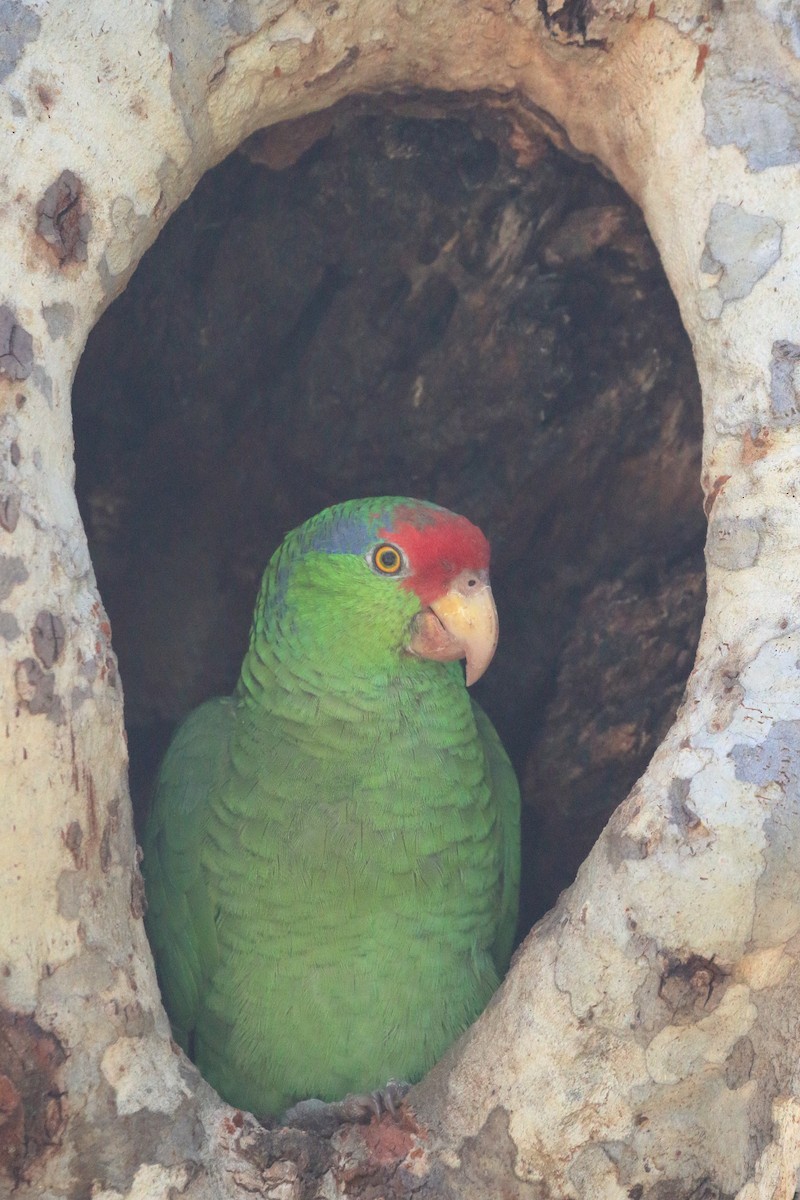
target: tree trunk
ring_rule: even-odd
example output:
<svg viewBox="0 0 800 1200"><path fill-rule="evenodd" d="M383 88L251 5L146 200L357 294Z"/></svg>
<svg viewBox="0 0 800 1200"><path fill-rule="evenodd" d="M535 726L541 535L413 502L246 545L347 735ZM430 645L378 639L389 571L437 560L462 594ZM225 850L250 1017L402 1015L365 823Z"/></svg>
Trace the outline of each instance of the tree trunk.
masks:
<svg viewBox="0 0 800 1200"><path fill-rule="evenodd" d="M54 1L41 9L9 0L0 60L9 148L0 185L3 207L0 295L0 599L0 632L10 650L0 668L4 797L0 845L0 1188L19 1197L431 1196L565 1198L794 1197L800 1160L800 1113L795 1076L800 1008L797 972L800 730L796 491L800 486L797 446L796 162L800 158L799 27L790 5L690 6L440 0L293 5L284 0L230 5L175 0L168 8ZM348 95L429 90L475 94L511 115L520 147L541 131L610 171L644 210L693 344L704 397L708 607L695 667L677 720L633 793L613 816L570 889L527 939L491 1008L415 1091L402 1121L343 1128L326 1141L295 1131L268 1131L222 1104L171 1044L141 920L142 900L127 788L121 687L73 491L70 385L89 330L202 173L258 128L323 110Z"/></svg>

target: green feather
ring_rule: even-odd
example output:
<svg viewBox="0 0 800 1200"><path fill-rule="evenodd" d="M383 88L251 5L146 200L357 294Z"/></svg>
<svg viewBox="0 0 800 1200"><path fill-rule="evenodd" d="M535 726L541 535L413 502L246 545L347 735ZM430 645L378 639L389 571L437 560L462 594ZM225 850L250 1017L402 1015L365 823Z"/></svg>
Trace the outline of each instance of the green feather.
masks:
<svg viewBox="0 0 800 1200"><path fill-rule="evenodd" d="M508 963L516 919L519 866L519 795L515 776L491 723L466 692L461 665L416 658L402 651L407 628L420 603L412 591L374 573L362 555L337 548L353 528L378 541L369 514L419 502L389 499L336 506L288 536L265 573L239 683L233 697L204 704L179 728L162 766L144 844L149 934L166 1006L177 1038L225 1099L258 1113L275 1113L307 1095L330 1099L380 1086L390 1078L418 1079L481 1012ZM328 531L334 551L321 549Z"/></svg>

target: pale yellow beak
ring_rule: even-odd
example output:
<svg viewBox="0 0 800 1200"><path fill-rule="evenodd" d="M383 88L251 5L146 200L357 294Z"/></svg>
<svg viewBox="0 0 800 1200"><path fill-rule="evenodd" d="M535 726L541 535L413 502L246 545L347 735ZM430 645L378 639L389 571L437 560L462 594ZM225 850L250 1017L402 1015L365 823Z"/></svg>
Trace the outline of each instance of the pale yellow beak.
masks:
<svg viewBox="0 0 800 1200"><path fill-rule="evenodd" d="M442 661L450 661L466 657L466 682L469 687L484 674L494 654L498 639L498 619L487 571L465 571L455 578L447 593L417 615L412 628L412 634L408 647L410 652L421 657Z"/></svg>

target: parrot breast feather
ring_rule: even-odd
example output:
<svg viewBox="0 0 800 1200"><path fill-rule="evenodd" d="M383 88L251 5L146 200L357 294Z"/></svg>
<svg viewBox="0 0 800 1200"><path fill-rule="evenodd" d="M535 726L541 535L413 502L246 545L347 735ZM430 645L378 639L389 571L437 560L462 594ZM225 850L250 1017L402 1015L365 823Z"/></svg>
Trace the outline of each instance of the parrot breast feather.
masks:
<svg viewBox="0 0 800 1200"><path fill-rule="evenodd" d="M473 699L472 707L478 733L483 746L489 774L492 797L500 824L504 856L501 898L498 913L497 933L492 950L492 957L500 977L506 972L514 942L518 913L518 900L520 873L520 792L515 772L492 722Z"/></svg>

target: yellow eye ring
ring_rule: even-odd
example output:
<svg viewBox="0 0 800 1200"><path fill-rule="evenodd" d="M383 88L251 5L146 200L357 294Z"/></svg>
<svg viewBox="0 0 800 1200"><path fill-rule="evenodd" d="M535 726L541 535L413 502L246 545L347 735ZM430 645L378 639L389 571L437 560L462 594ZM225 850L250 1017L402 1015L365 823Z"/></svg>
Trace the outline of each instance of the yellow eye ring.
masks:
<svg viewBox="0 0 800 1200"><path fill-rule="evenodd" d="M401 552L393 544L385 543L376 547L372 555L372 564L379 573L390 575L398 574L403 566L403 560Z"/></svg>

